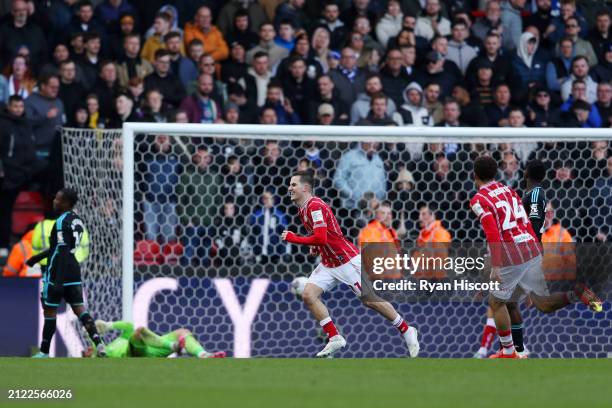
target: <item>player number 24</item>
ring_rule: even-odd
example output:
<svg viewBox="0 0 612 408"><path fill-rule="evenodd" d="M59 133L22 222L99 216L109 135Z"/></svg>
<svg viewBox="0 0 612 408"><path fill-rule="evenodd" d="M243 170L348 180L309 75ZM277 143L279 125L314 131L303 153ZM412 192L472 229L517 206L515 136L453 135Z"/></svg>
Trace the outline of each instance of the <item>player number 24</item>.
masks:
<svg viewBox="0 0 612 408"><path fill-rule="evenodd" d="M516 227L517 225L516 220L522 219L526 223L528 220L527 214L521 202L520 204L514 196L512 199L512 205L508 202L504 200L501 200L495 203L495 205L498 209L502 209L504 213L504 220L502 226L502 230L508 230Z"/></svg>

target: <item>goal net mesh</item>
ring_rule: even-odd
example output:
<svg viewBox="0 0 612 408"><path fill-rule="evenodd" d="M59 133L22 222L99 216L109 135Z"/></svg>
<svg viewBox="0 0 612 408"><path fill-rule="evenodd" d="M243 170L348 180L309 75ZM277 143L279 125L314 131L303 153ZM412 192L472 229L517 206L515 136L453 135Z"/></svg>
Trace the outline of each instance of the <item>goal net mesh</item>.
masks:
<svg viewBox="0 0 612 408"><path fill-rule="evenodd" d="M375 207L387 199L393 207L393 227L403 242L414 242L419 234L419 205L428 204L456 242L484 241L484 236L467 203L475 191L471 173L472 159L488 151L500 164L499 179L523 193L522 173L527 160L536 157L546 162L549 170L544 188L554 216L576 242L593 242L608 232L612 221L610 185L612 166L608 142L579 140L573 142L473 143L386 143L375 135L351 143L328 141L325 136L285 138L215 137L211 135L135 134L134 146L134 293L153 278L175 278L176 289L157 292L146 307L148 327L159 334L186 326L210 349L235 351L235 327L215 279L228 278L240 305L245 305L254 278L270 280L250 328L250 356L310 357L323 346L319 327L289 288L294 277L308 276L320 261L308 255L307 248L284 244L279 237L285 228L304 233L294 205L289 201L288 182L292 171L308 168L316 169L316 194L331 205L346 236L356 244L361 230L375 217ZM89 229L91 240L90 256L82 267L87 301L94 317L107 320L121 319L122 193L122 130L91 130L63 129L64 172L66 184L77 189L81 198L77 209ZM526 344L537 357L606 357L612 350L611 310L608 302L598 317L579 304L547 316L523 305ZM478 348L486 311L485 303L430 300L395 305L402 315L419 329L423 357L470 357ZM339 287L324 295L325 303L349 342L343 357L393 357L406 355L405 343L392 326L374 312L363 307L348 288ZM596 288L605 296L611 291L609 278L602 278Z"/></svg>

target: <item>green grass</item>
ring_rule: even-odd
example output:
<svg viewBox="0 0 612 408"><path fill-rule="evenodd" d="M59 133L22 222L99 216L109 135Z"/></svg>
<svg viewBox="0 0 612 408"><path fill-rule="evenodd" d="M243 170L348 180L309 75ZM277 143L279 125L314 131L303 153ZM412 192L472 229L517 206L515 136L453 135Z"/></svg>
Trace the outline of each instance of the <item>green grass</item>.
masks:
<svg viewBox="0 0 612 408"><path fill-rule="evenodd" d="M0 363L0 407L121 407L131 408L236 407L319 407L323 408L384 407L472 408L563 407L612 407L612 360L560 360L482 361L466 359L343 359L325 360L303 359L231 359L219 360L177 359L62 359L38 360L19 358L1 358ZM75 397L69 402L13 402L5 399L9 388L71 389Z"/></svg>

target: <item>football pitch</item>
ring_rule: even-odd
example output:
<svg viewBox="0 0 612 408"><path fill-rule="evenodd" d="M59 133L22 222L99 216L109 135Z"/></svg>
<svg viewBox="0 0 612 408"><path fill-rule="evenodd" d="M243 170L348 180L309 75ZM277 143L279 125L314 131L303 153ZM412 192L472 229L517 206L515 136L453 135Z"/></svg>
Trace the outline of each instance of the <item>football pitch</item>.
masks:
<svg viewBox="0 0 612 408"><path fill-rule="evenodd" d="M247 359L203 360L185 358L175 359L59 359L37 360L22 358L0 358L0 407L121 407L170 408L193 407L326 407L442 407L446 408L587 407L612 407L612 359L590 360L537 359L514 361L455 359L340 359L326 360L304 359ZM17 401L7 399L8 389L70 389L73 395L72 400L56 401Z"/></svg>

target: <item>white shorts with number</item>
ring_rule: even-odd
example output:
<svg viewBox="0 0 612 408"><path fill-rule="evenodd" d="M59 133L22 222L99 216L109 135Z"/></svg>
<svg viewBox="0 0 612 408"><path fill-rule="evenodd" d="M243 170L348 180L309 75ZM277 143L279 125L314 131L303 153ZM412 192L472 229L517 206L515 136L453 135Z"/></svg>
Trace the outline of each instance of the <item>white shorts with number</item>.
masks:
<svg viewBox="0 0 612 408"><path fill-rule="evenodd" d="M500 282L500 291L493 290L490 292L495 298L505 301L518 301L522 299L529 293L534 293L539 296L548 296L549 293L542 268L542 256L540 255L520 265L515 265L498 269L498 275L491 274L491 278Z"/></svg>
<svg viewBox="0 0 612 408"><path fill-rule="evenodd" d="M361 256L357 255L348 262L338 267L327 267L322 264L319 264L309 277L308 282L317 286L326 292L334 288L339 283L343 283L349 286L357 296L361 296Z"/></svg>

